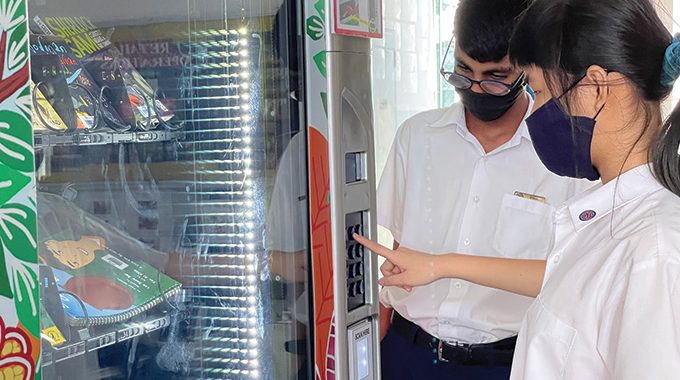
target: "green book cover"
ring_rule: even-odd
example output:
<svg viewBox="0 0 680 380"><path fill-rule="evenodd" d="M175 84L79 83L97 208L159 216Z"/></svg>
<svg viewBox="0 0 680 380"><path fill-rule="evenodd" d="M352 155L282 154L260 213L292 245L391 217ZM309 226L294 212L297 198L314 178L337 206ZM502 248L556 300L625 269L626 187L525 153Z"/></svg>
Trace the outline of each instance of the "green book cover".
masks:
<svg viewBox="0 0 680 380"><path fill-rule="evenodd" d="M63 198L53 195L40 193L38 203L39 225L38 229L40 261L52 268L60 298L69 324L77 326L110 324L123 321L156 306L180 290L182 285L146 261L163 261L166 255L147 246L112 226L85 212Z"/></svg>

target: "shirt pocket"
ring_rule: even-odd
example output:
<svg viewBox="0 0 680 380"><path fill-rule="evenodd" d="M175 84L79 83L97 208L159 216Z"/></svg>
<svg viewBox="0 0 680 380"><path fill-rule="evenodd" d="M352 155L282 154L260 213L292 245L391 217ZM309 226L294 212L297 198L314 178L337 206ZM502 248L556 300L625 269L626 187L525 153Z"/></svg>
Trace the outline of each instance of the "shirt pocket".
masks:
<svg viewBox="0 0 680 380"><path fill-rule="evenodd" d="M519 197L514 195L506 194L503 198L496 227L493 243L493 248L502 256L512 258L537 259L546 259L552 244L554 231L553 220L555 209L548 204Z"/></svg>
<svg viewBox="0 0 680 380"><path fill-rule="evenodd" d="M513 367L517 366L518 372L521 368L524 374L523 378L528 379L555 380L561 380L565 378L569 361L577 336L577 330L561 320L545 306L540 296L539 296L529 310L526 317L524 329L526 338L523 350L526 354L523 363L513 363Z"/></svg>

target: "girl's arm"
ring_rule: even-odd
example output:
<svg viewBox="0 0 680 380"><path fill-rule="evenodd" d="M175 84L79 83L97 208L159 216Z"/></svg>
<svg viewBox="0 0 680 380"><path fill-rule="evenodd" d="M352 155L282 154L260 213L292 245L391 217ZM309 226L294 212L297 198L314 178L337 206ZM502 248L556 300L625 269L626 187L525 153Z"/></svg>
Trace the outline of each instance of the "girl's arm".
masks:
<svg viewBox="0 0 680 380"><path fill-rule="evenodd" d="M395 251L360 236L356 235L355 239L370 250L386 259L400 269L400 273L384 276L379 283L384 286L399 286L407 289L414 286L425 285L443 278L457 278L480 285L494 288L532 297L536 297L540 291L542 284L546 266L546 260L532 260L474 256L453 253L441 255L432 255L400 247Z"/></svg>

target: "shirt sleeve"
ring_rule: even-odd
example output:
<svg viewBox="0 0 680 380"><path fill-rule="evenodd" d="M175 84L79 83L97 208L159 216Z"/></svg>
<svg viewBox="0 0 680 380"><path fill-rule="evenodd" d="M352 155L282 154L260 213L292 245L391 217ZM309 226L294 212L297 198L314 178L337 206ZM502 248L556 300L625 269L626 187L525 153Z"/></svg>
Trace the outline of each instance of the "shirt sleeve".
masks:
<svg viewBox="0 0 680 380"><path fill-rule="evenodd" d="M389 230L396 241L401 241L401 237L403 225L405 188L406 188L406 155L404 144L400 141L403 137L404 131L402 126L395 139L387 159L377 190L377 223Z"/></svg>
<svg viewBox="0 0 680 380"><path fill-rule="evenodd" d="M379 301L382 305L386 307L391 308L393 307L391 302L390 302L388 294L389 293L389 289L388 287L384 287L380 290L379 295Z"/></svg>
<svg viewBox="0 0 680 380"><path fill-rule="evenodd" d="M600 324L600 333L598 348L612 374L612 378L620 380L655 379L666 379L677 378L680 371L680 260L669 256L656 258L650 262L636 265L613 293L614 296Z"/></svg>

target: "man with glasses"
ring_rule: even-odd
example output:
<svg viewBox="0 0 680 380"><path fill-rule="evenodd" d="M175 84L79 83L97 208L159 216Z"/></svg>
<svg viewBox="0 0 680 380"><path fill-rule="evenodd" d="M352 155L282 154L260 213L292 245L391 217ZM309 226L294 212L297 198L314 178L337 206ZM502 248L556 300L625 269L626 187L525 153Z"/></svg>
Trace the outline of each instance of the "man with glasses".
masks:
<svg viewBox="0 0 680 380"><path fill-rule="evenodd" d="M507 54L509 41L516 19L527 6L526 0L461 0L456 13L454 34L440 72L455 89L461 101L448 108L423 112L406 121L398 131L378 189L378 223L390 230L395 239L395 245L433 253L453 252L510 258L545 259L552 244L552 209L591 184L553 175L544 167L534 151L524 120L534 104L525 90L525 75L511 64ZM381 292L382 378L389 380L414 379L448 379L481 380L508 379L517 331L532 299L460 281L447 279L413 289L386 287ZM386 262L380 269L385 273L399 270Z"/></svg>

